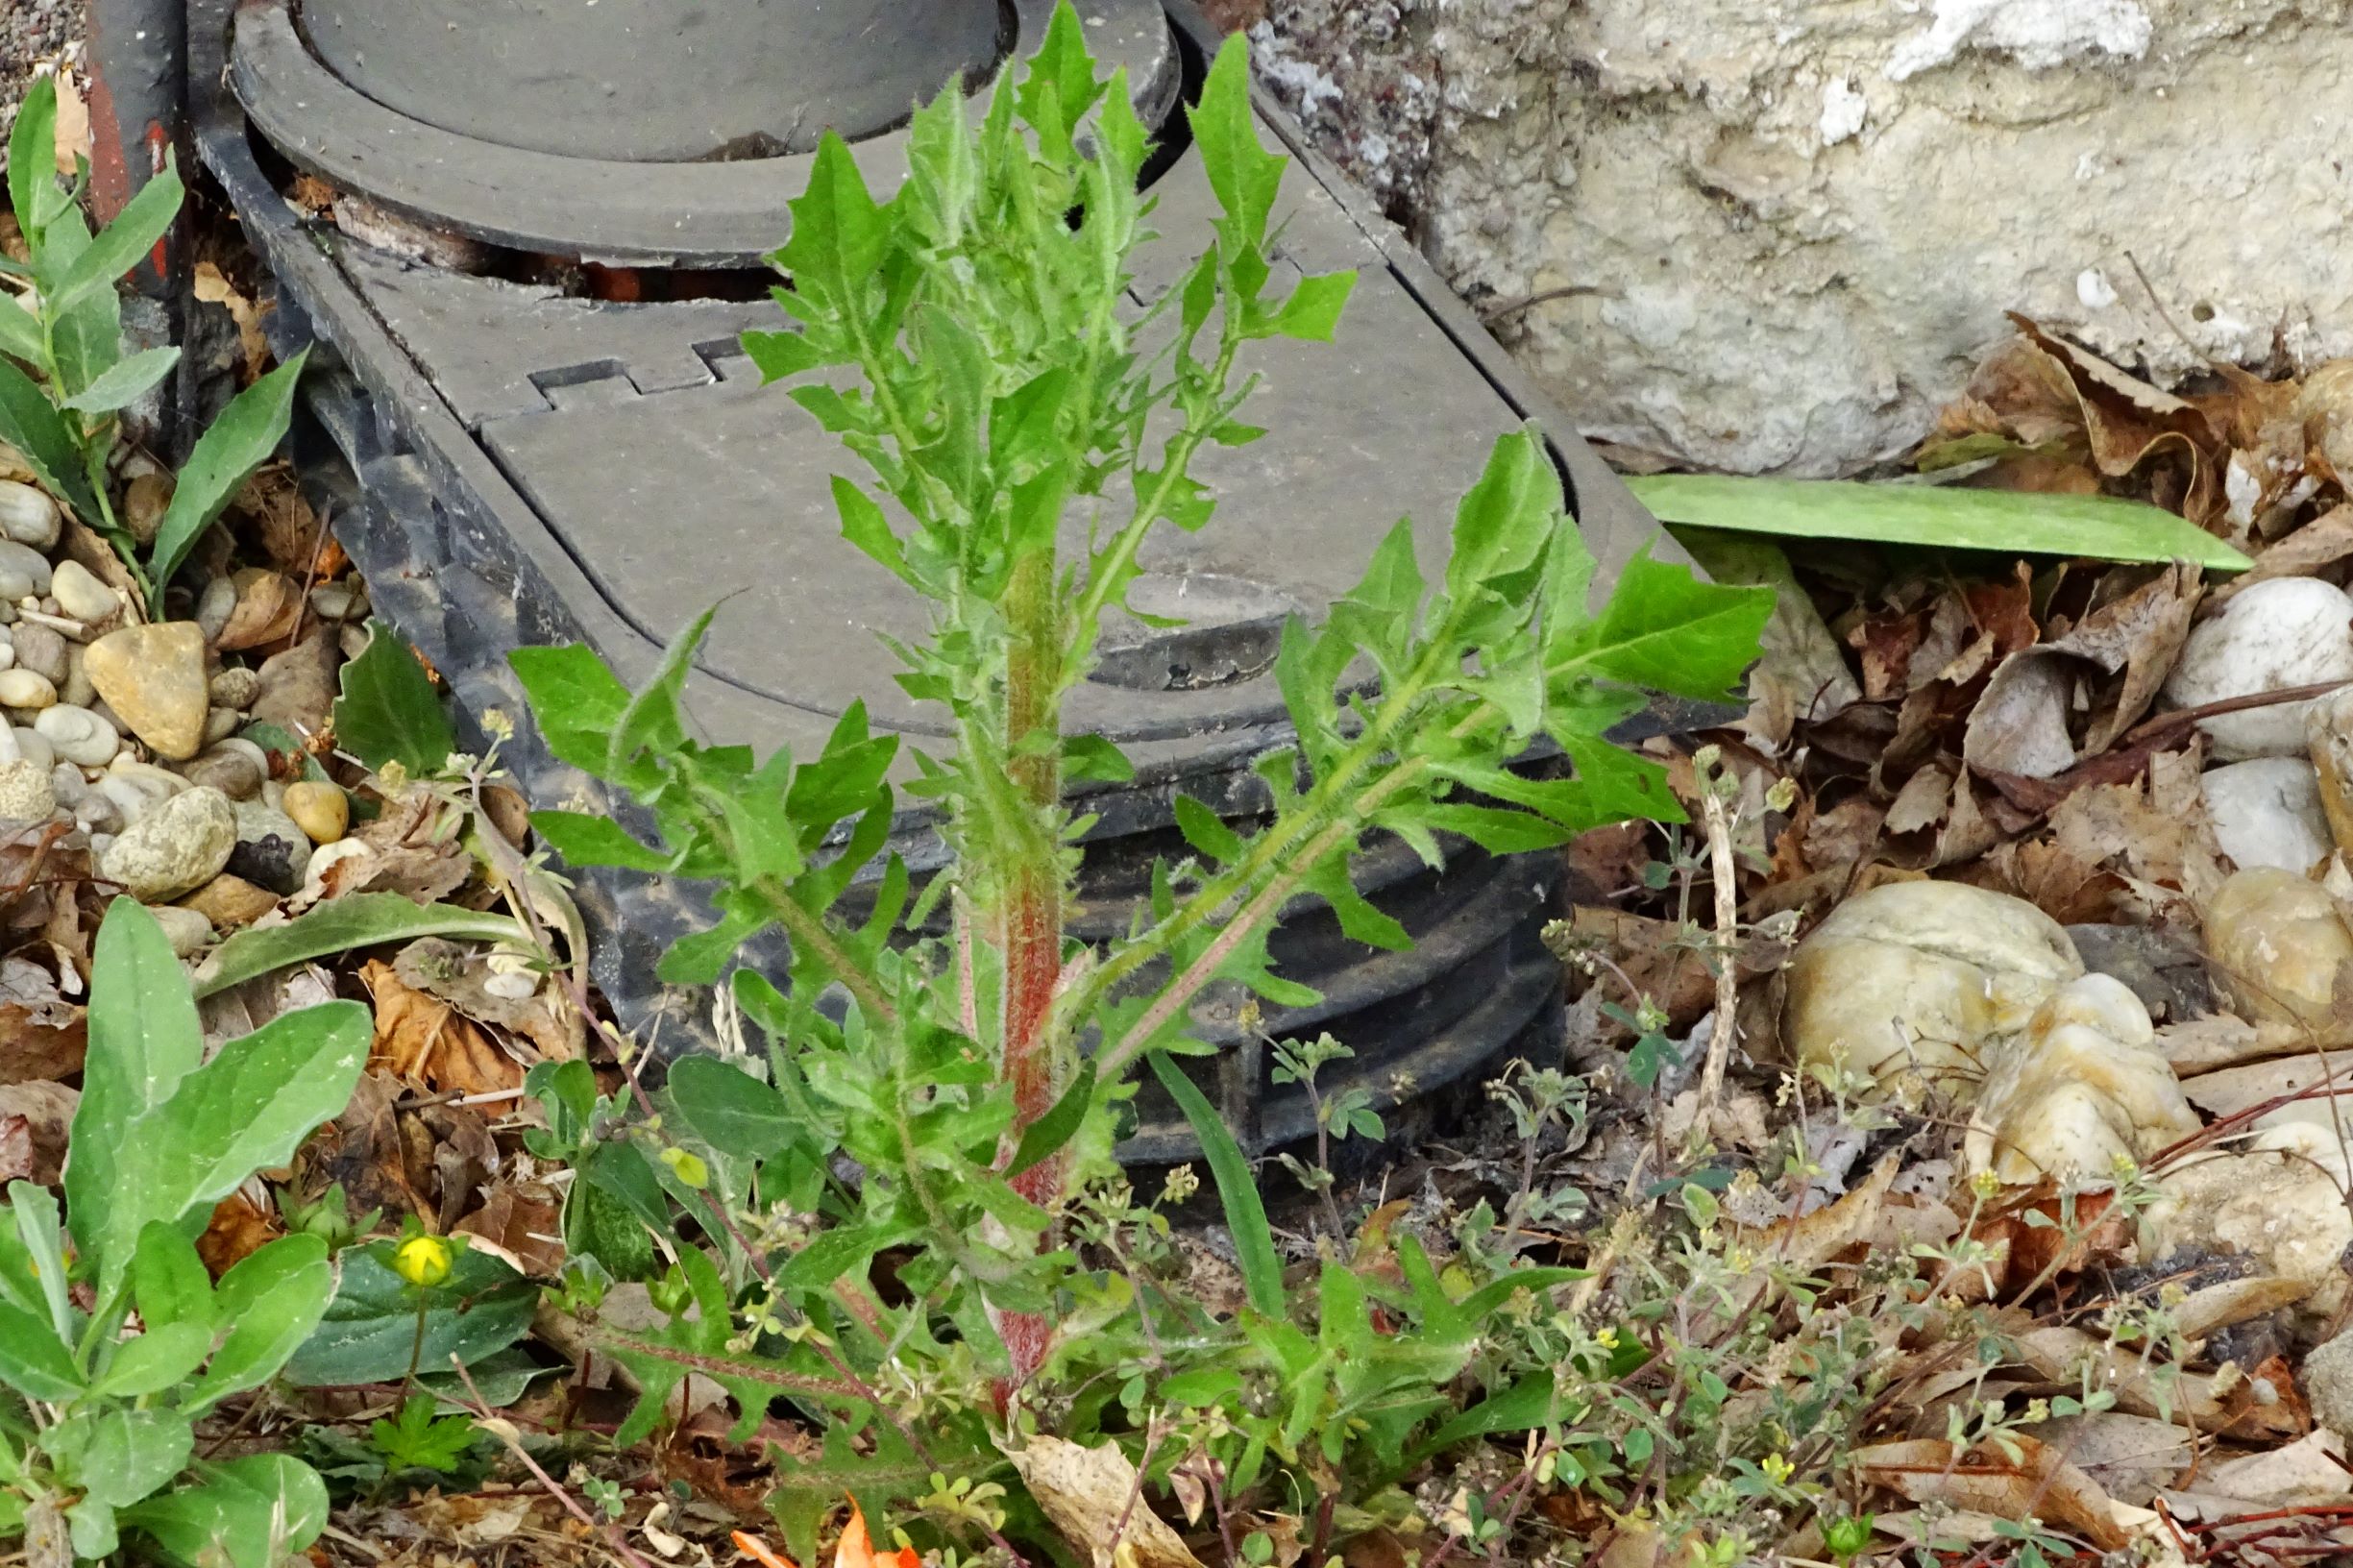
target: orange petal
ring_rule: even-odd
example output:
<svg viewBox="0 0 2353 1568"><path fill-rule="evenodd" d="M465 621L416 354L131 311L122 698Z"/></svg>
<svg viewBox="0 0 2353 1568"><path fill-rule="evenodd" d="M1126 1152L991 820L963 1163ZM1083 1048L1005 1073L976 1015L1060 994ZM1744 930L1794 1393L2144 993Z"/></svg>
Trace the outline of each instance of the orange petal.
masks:
<svg viewBox="0 0 2353 1568"><path fill-rule="evenodd" d="M759 1538L741 1531L734 1531L731 1538L738 1549L765 1568L796 1568L789 1558L776 1553Z"/></svg>
<svg viewBox="0 0 2353 1568"><path fill-rule="evenodd" d="M839 1540L834 1568L877 1568L876 1561L867 1525L854 1496L849 1501L851 1516Z"/></svg>

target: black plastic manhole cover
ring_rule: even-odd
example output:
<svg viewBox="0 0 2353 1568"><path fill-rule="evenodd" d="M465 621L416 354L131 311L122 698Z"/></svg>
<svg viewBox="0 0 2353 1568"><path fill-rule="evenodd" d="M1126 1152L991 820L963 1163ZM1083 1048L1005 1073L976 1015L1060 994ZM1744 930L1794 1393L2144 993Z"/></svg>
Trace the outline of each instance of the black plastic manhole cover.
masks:
<svg viewBox="0 0 2353 1568"><path fill-rule="evenodd" d="M811 151L826 128L856 141L891 129L953 76L986 81L1013 32L993 0L301 0L300 26L315 56L346 83L401 115L485 142L574 158L651 161L750 159Z"/></svg>
<svg viewBox="0 0 2353 1568"><path fill-rule="evenodd" d="M1053 12L1052 0L247 0L235 9L233 85L257 130L301 169L408 217L498 246L605 263L699 267L748 266L781 243L791 228L787 205L807 184L810 150L828 127L848 138L871 186L890 190L904 172L903 126L913 107L959 75L975 94L1009 62L1036 52ZM1154 0L1086 0L1076 8L1097 61L1125 68L1139 115L1154 127L1167 116L1182 85L1182 57Z"/></svg>

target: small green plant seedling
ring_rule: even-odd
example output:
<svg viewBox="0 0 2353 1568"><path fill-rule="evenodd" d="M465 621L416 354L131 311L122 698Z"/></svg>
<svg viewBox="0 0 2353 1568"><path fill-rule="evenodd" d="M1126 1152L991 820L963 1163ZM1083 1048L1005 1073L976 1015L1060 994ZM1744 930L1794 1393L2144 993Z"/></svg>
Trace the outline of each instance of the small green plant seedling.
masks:
<svg viewBox="0 0 2353 1568"><path fill-rule="evenodd" d="M128 1527L176 1561L266 1568L308 1545L326 1522L327 1497L318 1477L297 1458L272 1454L208 1463L195 1458L195 1422L271 1381L320 1323L336 1287L325 1239L306 1233L269 1242L212 1282L193 1244L218 1203L257 1171L285 1164L305 1137L346 1106L365 1061L373 1030L365 1008L340 1000L284 1015L205 1059L204 1036L184 974L155 917L128 896L110 906L96 943L83 1093L70 1131L63 1213L47 1188L12 1182L0 1239L0 1510L10 1531L50 1531L61 1515L78 1557L108 1558Z"/></svg>
<svg viewBox="0 0 2353 1568"><path fill-rule="evenodd" d="M31 284L21 298L0 286L0 440L19 452L41 484L108 540L153 599L160 594L197 541L285 435L305 355L299 355L241 391L196 441L142 560L139 543L117 517L111 493L111 470L122 412L161 382L180 357L177 347L154 347L125 356L117 282L161 243L176 220L185 192L170 161L95 235L79 206L88 171L86 160L71 189L53 174L57 101L55 78L43 77L28 91L10 137L9 196L31 259L23 267L0 257L0 270Z"/></svg>

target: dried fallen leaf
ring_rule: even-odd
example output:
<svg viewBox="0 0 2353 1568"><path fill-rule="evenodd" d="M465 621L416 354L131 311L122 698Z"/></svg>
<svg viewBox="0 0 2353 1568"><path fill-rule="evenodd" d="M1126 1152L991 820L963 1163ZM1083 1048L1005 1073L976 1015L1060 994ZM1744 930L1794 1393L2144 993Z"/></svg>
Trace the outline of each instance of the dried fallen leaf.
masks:
<svg viewBox="0 0 2353 1568"><path fill-rule="evenodd" d="M64 68L54 72L56 84L56 107L54 126L54 157L58 174L68 179L75 178L80 164L92 157L92 138L89 108L73 72Z"/></svg>
<svg viewBox="0 0 2353 1568"><path fill-rule="evenodd" d="M2105 1492L2088 1476L2055 1450L2031 1437L2012 1436L2018 1456L2014 1459L1991 1443L1961 1453L1947 1439L1909 1439L1857 1449L1852 1458L1857 1480L1920 1503L1935 1503L2012 1520L2033 1516L2079 1536L2099 1551L2122 1551L2130 1538L2115 1521Z"/></svg>
<svg viewBox="0 0 2353 1568"><path fill-rule="evenodd" d="M521 1088L525 1070L471 1020L462 1017L449 1004L406 985L390 965L377 959L362 967L359 977L375 1000L375 1035L371 1057L372 1068L426 1085L436 1091L471 1095Z"/></svg>
<svg viewBox="0 0 2353 1568"><path fill-rule="evenodd" d="M1097 1568L1202 1568L1177 1532L1155 1515L1140 1496L1141 1480L1132 1462L1115 1444L1108 1442L1091 1449L1058 1438L1040 1436L1008 1456L1033 1497L1066 1537L1088 1554Z"/></svg>
<svg viewBox="0 0 2353 1568"><path fill-rule="evenodd" d="M79 1098L78 1090L54 1082L29 1081L0 1086L0 1135L5 1137L9 1179L24 1179L46 1187L59 1182L67 1149L67 1135Z"/></svg>
<svg viewBox="0 0 2353 1568"><path fill-rule="evenodd" d="M195 298L201 302L225 306L238 330L240 360L240 380L248 385L261 375L270 360L270 352L260 322L260 311L251 299L234 288L216 263L207 259L196 264L193 282Z"/></svg>

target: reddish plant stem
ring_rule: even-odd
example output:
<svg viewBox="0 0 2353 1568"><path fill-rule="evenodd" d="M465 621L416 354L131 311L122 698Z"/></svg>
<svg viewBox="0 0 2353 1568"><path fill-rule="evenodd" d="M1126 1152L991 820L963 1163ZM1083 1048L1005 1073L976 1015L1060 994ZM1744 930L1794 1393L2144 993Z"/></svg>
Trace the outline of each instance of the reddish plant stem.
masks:
<svg viewBox="0 0 2353 1568"><path fill-rule="evenodd" d="M1014 1136L1050 1112L1060 1091L1059 1067L1046 1038L1061 966L1065 904L1054 832L1061 787L1058 745L1038 746L1039 736L1059 737L1058 678L1062 651L1061 620L1054 599L1055 556L1049 549L1031 551L1017 564L1006 600L1013 637L1007 663L1004 740L1013 759L1008 771L1033 815L1032 830L1005 846L1007 862L1000 867L1003 949L1002 1068L1015 1095ZM998 1324L1011 1360L1011 1376L997 1391L1000 1406L1009 1405L1012 1389L1042 1366L1051 1340L1051 1324L1040 1314L1004 1313ZM1016 1191L1033 1203L1049 1206L1060 1193L1066 1168L1059 1158L1048 1158L1012 1179Z"/></svg>

